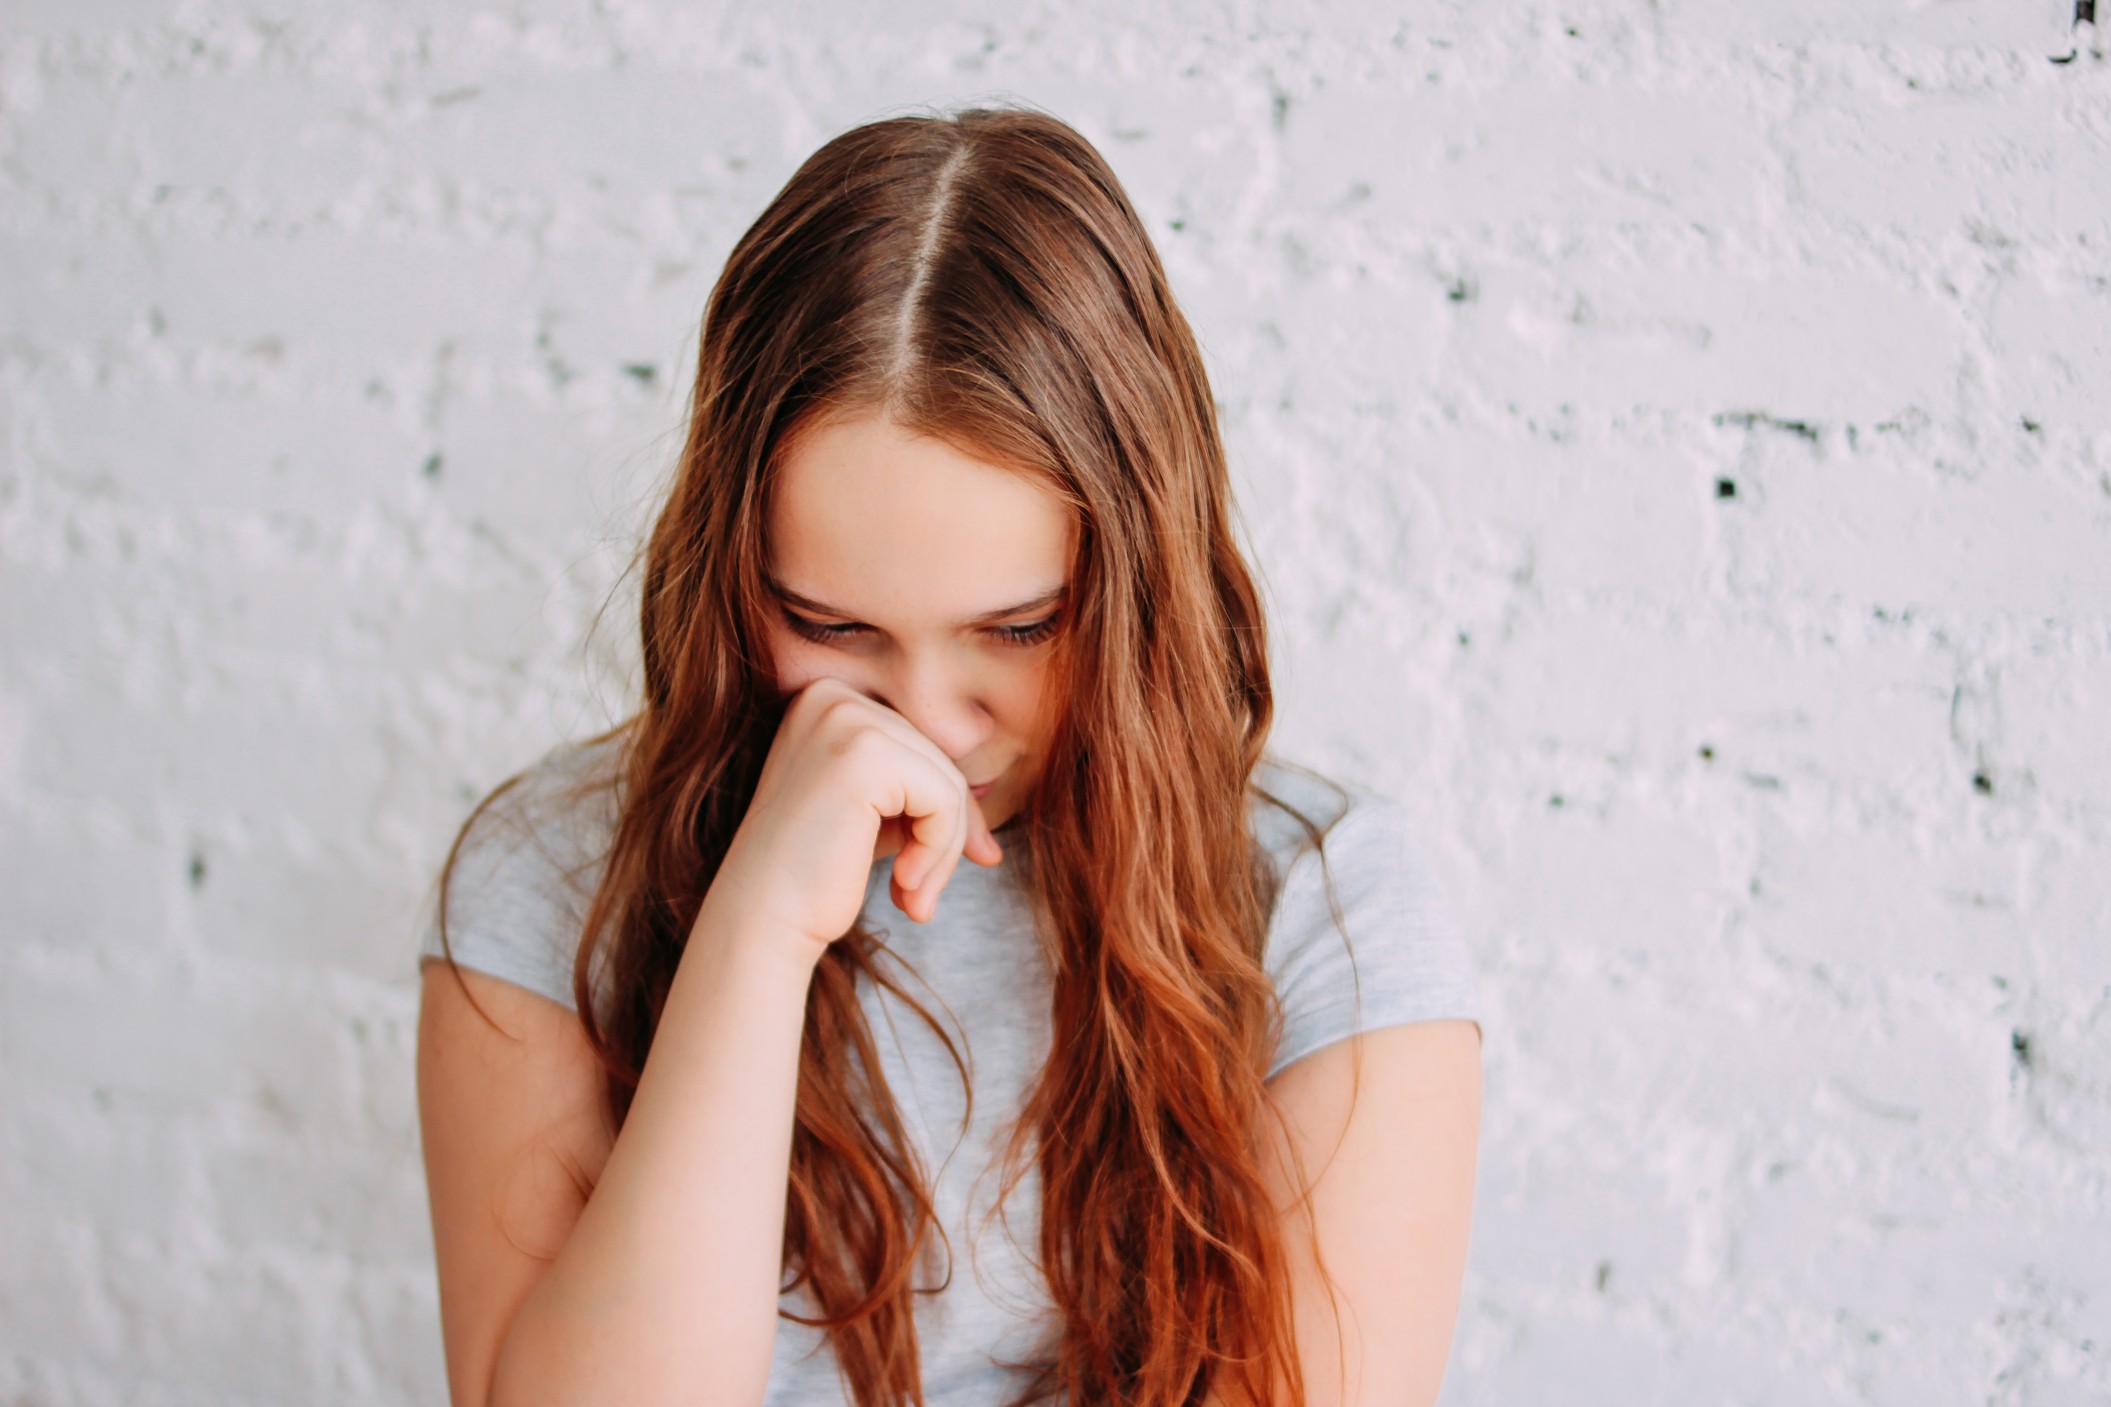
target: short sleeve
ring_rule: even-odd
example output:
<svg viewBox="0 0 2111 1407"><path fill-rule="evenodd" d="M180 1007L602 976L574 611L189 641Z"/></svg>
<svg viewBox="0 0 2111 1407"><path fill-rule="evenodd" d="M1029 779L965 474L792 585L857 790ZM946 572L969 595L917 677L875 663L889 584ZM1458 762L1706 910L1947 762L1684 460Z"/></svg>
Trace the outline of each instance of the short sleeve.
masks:
<svg viewBox="0 0 2111 1407"><path fill-rule="evenodd" d="M456 963L509 981L574 1010L573 967L588 908L605 866L609 815L599 796L579 797L567 785L577 774L554 753L533 766L478 813L462 839L445 898L446 940ZM418 964L442 957L438 903L428 903L418 953Z"/></svg>
<svg viewBox="0 0 2111 1407"><path fill-rule="evenodd" d="M1469 948L1401 802L1360 791L1345 816L1328 831L1323 851L1343 920L1338 927L1328 903L1318 850L1306 849L1289 864L1279 891L1269 929L1266 962L1284 1011L1284 1027L1269 1079L1306 1054L1356 1033L1428 1019L1482 1019L1478 983Z"/></svg>

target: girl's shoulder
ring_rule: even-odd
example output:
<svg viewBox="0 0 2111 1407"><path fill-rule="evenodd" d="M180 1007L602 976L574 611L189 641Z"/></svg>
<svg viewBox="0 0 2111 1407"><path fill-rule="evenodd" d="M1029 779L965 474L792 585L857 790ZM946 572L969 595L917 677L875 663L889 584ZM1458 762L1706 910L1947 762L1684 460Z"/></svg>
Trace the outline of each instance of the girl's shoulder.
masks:
<svg viewBox="0 0 2111 1407"><path fill-rule="evenodd" d="M1284 1005L1285 1028L1270 1076L1300 1056L1357 1031L1417 1020L1454 1018L1480 1021L1482 1002L1472 947L1458 922L1411 808L1393 796L1272 758L1254 774L1251 807L1253 835L1270 860L1275 879L1264 960Z"/></svg>
<svg viewBox="0 0 2111 1407"><path fill-rule="evenodd" d="M1388 833L1396 840L1406 841L1413 827L1407 807L1398 800L1359 783L1342 780L1270 752L1255 769L1249 787L1249 825L1255 841L1270 858L1279 876L1286 874L1301 857L1316 854L1324 843L1330 861L1335 846L1362 847L1377 833Z"/></svg>
<svg viewBox="0 0 2111 1407"><path fill-rule="evenodd" d="M488 794L466 820L421 934L418 962L449 955L457 962L522 985L568 1007L573 1006L572 965L589 906L601 880L619 809L624 736L614 732L550 749Z"/></svg>
<svg viewBox="0 0 2111 1407"><path fill-rule="evenodd" d="M465 825L457 868L475 857L481 869L502 870L499 861L534 856L537 868L569 880L578 878L604 860L618 814L623 754L621 733L608 733L580 742L566 742L550 749L489 793Z"/></svg>

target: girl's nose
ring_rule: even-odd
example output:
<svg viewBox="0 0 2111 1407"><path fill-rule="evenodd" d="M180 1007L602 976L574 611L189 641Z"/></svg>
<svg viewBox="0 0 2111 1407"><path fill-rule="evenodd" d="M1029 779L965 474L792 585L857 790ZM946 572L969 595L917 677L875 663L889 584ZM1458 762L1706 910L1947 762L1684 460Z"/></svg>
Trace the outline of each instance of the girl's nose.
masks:
<svg viewBox="0 0 2111 1407"><path fill-rule="evenodd" d="M973 681L944 666L905 661L901 668L883 681L877 698L905 718L951 758L957 761L971 755L992 734L994 721Z"/></svg>

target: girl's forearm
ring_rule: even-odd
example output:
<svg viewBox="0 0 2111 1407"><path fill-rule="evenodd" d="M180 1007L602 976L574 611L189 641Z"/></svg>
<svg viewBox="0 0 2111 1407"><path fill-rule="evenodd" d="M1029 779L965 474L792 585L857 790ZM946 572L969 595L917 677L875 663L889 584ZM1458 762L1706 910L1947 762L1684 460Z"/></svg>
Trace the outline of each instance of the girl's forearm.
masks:
<svg viewBox="0 0 2111 1407"><path fill-rule="evenodd" d="M799 950L811 944L765 931L708 896L674 979L635 1098L598 1182L560 1254L519 1307L498 1356L491 1407L552 1403L760 1407L776 1334L786 1197L799 1055L812 965Z"/></svg>

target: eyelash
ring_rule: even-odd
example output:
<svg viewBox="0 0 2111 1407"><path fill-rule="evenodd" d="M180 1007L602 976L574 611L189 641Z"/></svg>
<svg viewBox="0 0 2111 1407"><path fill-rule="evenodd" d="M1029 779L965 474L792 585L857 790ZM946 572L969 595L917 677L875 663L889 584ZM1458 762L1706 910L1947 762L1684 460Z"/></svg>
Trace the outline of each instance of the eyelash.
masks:
<svg viewBox="0 0 2111 1407"><path fill-rule="evenodd" d="M826 625L808 620L791 612L785 612L784 617L792 630L807 640L822 644L839 643L867 627L860 625ZM1059 617L1051 616L1027 625L993 627L992 632L1002 644L1025 647L1042 643L1054 634Z"/></svg>

